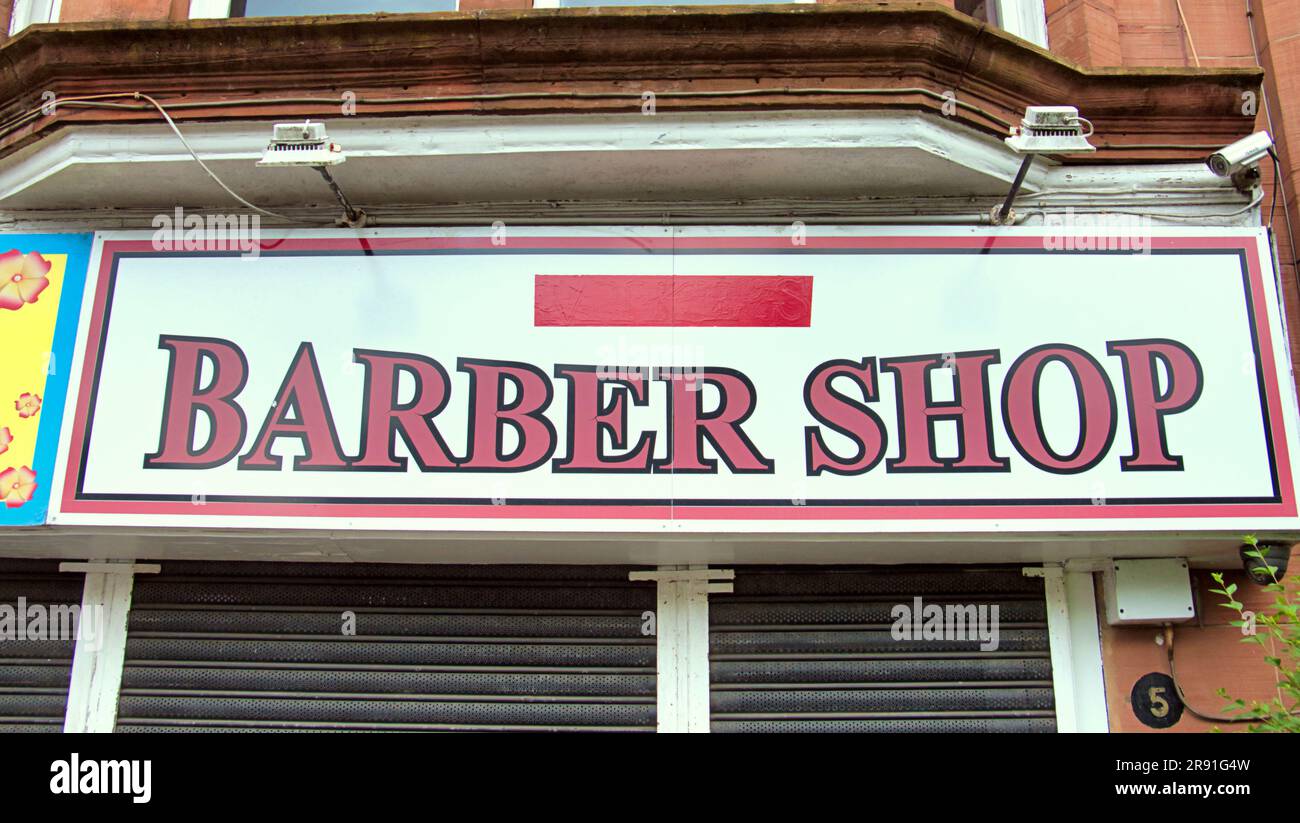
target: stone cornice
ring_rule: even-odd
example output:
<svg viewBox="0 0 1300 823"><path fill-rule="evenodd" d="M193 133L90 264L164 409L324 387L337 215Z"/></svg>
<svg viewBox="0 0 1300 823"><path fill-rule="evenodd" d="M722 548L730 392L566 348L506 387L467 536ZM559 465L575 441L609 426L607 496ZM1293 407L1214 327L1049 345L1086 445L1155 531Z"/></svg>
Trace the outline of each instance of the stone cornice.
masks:
<svg viewBox="0 0 1300 823"><path fill-rule="evenodd" d="M54 115L21 116L40 107L45 91L63 98L141 92L157 98L179 120L339 118L344 91L358 96L357 113L370 116L624 112L641 114L643 91L655 91L658 110L881 108L933 110L987 133L1001 136L1030 104L1073 104L1095 124L1098 152L1088 163L1194 159L1251 131L1254 118L1243 115L1243 94L1257 92L1263 76L1259 69L1085 69L934 2L893 2L886 4L816 4L714 7L638 7L109 24L87 23L30 27L0 49L0 156L65 125L157 121L157 113L142 103L117 99L123 108L58 107ZM959 104L944 106L949 91Z"/></svg>

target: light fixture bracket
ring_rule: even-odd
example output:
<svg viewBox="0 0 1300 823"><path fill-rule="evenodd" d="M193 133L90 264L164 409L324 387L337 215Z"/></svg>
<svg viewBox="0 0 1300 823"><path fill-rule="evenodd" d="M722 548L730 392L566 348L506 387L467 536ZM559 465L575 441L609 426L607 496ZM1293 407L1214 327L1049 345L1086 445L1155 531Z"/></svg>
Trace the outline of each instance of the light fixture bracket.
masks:
<svg viewBox="0 0 1300 823"><path fill-rule="evenodd" d="M1092 123L1079 116L1077 108L1072 106L1029 106L1019 126L1012 127L1012 135L1004 139L1005 143L1018 154L1023 155L1022 162L1008 194L1001 206L994 207L991 213L991 222L995 225L1014 223L1013 203L1023 184L1036 155L1047 154L1087 153L1097 150L1087 141L1093 132Z"/></svg>

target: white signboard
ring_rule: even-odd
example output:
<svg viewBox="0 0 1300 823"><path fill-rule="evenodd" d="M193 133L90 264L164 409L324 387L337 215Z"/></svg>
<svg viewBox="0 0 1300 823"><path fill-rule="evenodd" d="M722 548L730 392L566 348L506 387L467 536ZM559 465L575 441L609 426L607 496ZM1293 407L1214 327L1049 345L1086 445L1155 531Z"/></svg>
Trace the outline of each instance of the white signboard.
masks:
<svg viewBox="0 0 1300 823"><path fill-rule="evenodd" d="M148 233L100 235L88 283L53 522L429 530L974 532L978 531L1295 530L1295 399L1266 239L1261 232L1226 229L1101 240L1004 229L865 230L597 228L513 231L318 232L263 238L259 254L163 247Z"/></svg>

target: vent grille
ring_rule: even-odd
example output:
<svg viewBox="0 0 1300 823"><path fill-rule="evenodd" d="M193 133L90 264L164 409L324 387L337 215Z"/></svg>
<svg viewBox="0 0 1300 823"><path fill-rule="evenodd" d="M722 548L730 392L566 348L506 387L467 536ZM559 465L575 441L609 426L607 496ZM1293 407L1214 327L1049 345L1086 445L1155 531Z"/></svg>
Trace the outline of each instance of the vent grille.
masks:
<svg viewBox="0 0 1300 823"><path fill-rule="evenodd" d="M64 722L75 641L71 638L64 640L0 640L0 732L61 732ZM83 574L59 573L57 560L22 560L2 559L0 563L0 603L15 608L22 597L28 606L80 606L84 579Z"/></svg>
<svg viewBox="0 0 1300 823"><path fill-rule="evenodd" d="M1024 132L1031 137L1077 137L1082 133L1082 129L1076 126L1070 127L1052 127L1028 125L1024 127Z"/></svg>
<svg viewBox="0 0 1300 823"><path fill-rule="evenodd" d="M733 593L710 597L710 648L712 729L716 732L996 732L1055 731L1055 717L1042 580L1023 577L1017 568L779 568L737 567ZM894 640L892 608L900 604L911 606L918 595L928 605L999 606L999 648L981 652L979 639Z"/></svg>
<svg viewBox="0 0 1300 823"><path fill-rule="evenodd" d="M655 730L655 638L641 635L642 613L655 609L654 586L629 582L625 567L359 565L165 562L162 575L136 577L117 727L118 731L224 731ZM343 633L344 612L355 614L355 636Z"/></svg>

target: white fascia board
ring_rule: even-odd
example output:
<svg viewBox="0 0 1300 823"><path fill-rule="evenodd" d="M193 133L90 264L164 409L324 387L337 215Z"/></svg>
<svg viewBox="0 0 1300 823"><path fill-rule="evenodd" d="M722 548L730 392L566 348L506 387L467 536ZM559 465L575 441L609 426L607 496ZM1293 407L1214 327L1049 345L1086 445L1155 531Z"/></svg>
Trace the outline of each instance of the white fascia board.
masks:
<svg viewBox="0 0 1300 823"><path fill-rule="evenodd" d="M468 156L577 152L744 150L748 149L917 148L943 159L1010 181L1021 161L998 141L953 122L923 115L903 113L746 112L732 113L573 116L400 118L368 119L342 117L325 120L331 140L341 145L349 158ZM150 125L70 127L0 163L0 202L57 172L78 164L125 164L135 162L194 162L171 130L161 123ZM180 128L197 153L206 160L256 160L262 157L274 120L231 123L183 123ZM1047 164L1039 162L1026 181L1027 192L1038 188Z"/></svg>
<svg viewBox="0 0 1300 823"><path fill-rule="evenodd" d="M1021 161L995 137L978 133L947 118L908 112L745 112L511 117L458 116L397 118L333 118L326 121L330 136L353 160L487 158L540 157L617 152L684 152L707 158L709 152L802 150L824 152L842 149L860 153L865 175L870 173L870 150L907 151L991 181L1011 181ZM1178 226L1190 219L1217 225L1258 225L1258 209L1244 208L1250 201L1199 163L1107 166L1061 166L1043 158L1035 162L1016 206L1029 226L1042 221L1042 212L1156 209L1176 216L1165 222L1153 214L1154 224ZM0 214L13 225L52 220L74 227L113 228L135 219L124 204L89 199L52 212L5 208L5 201L44 184L76 192L78 168L128 176L131 169L162 163L193 164L193 158L164 124L69 127L0 161ZM228 123L185 123L181 129L203 159L249 164L226 182L237 190L266 172L253 170L270 136L272 120ZM987 207L983 200L936 185L940 175L907 195L883 193L860 205L877 214L917 215L922 202L938 222L955 208L971 215ZM209 203L216 186L199 173L185 177L192 182L157 192L160 202ZM520 200L546 200L545 194L520 188Z"/></svg>
<svg viewBox="0 0 1300 823"><path fill-rule="evenodd" d="M790 534L778 532L715 535L504 531L442 532L264 528L194 527L159 526L60 526L38 529L11 529L0 535L0 552L3 556L81 560L90 555L112 559L185 560L249 560L310 562L495 563L626 563L639 566L686 564L766 564L791 562L818 564L873 563L882 564L937 563L1047 563L1064 565L1068 576L1089 572L1111 557L1189 557L1194 568L1222 569L1236 559L1242 531L1226 528L1210 533L1141 534L1101 533L1087 535L1004 533L993 535L913 533L841 534Z"/></svg>

